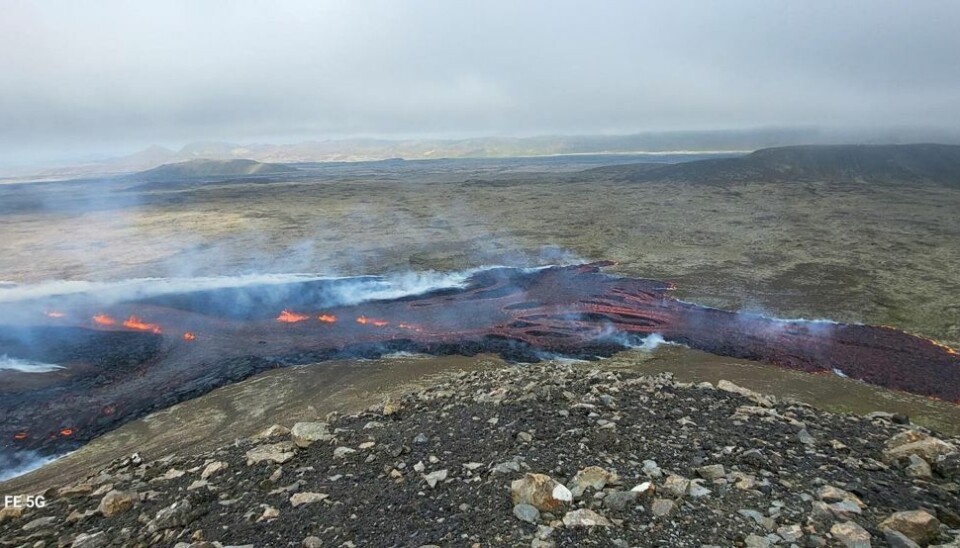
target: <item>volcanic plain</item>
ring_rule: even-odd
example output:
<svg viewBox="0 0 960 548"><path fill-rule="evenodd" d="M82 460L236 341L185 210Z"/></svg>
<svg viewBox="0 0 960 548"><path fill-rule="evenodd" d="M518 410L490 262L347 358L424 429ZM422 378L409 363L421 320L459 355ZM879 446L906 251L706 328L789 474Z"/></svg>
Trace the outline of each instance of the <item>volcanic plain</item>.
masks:
<svg viewBox="0 0 960 548"><path fill-rule="evenodd" d="M866 178L830 170L781 178L747 174L711 180L635 176L663 166L623 167L636 162L680 161L675 157L573 156L532 159L393 161L346 164L296 164L296 171L263 175L163 179L132 176L0 186L0 279L22 284L56 280L112 281L133 278L227 275L254 272L310 272L349 275L431 270L452 271L487 265L527 266L605 260L617 261L611 273L673 281L677 298L695 303L786 318L830 319L844 322L890 325L958 348L960 341L960 185L910 178L899 172ZM721 359L676 346L654 352L632 351L599 363L599 367L629 367L644 371L672 370L685 380L716 380L716 374L762 391L794 396L835 410L865 412L881 409L907 413L918 422L948 430L960 420L955 405L869 388L840 377L802 375L735 359ZM140 449L161 458L164 443L150 441L149 426L160 421L173 439L176 427L209 434L195 445L197 451L253 433L279 413L272 391L310 368L274 371L185 404L198 417L238 393L235 416L259 416L263 421L231 421L214 412L207 423L164 421L164 413L129 425L46 469L17 481L26 488L78 476L98 462ZM313 386L325 385L325 369L346 371L358 405L376 400L386 391L421 379L422 373L504 365L498 359L485 357L404 359L319 366L309 373ZM282 410L337 410L334 393L293 390ZM391 370L387 382L366 380L363 371Z"/></svg>

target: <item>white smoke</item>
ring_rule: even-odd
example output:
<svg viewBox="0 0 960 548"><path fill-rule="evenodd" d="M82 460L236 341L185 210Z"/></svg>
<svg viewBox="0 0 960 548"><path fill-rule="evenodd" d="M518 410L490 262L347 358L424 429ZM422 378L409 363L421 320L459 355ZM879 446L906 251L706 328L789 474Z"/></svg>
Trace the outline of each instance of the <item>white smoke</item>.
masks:
<svg viewBox="0 0 960 548"><path fill-rule="evenodd" d="M29 373L43 373L63 369L63 366L23 359L13 358L4 354L0 356L0 370L11 370Z"/></svg>
<svg viewBox="0 0 960 548"><path fill-rule="evenodd" d="M17 463L12 465L7 462L0 456L0 482L6 481L25 474L29 473L65 456L70 453L54 456L40 456L40 454L33 451L26 451L17 454Z"/></svg>
<svg viewBox="0 0 960 548"><path fill-rule="evenodd" d="M350 280L350 277L332 277L313 274L253 274L249 275L186 278L145 278L106 282L74 281L52 281L26 285L7 284L0 287L0 304L73 295L80 296L105 304L194 291L241 288L254 286L277 285L328 280ZM468 278L483 268L451 273L428 272L399 274L380 277L356 277L355 284L343 284L336 288L332 304L350 305L372 300L391 299L420 294L434 290L463 287Z"/></svg>
<svg viewBox="0 0 960 548"><path fill-rule="evenodd" d="M636 346L631 346L632 349L649 352L653 352L662 345L676 344L667 341L658 333L653 333L642 339L642 343Z"/></svg>

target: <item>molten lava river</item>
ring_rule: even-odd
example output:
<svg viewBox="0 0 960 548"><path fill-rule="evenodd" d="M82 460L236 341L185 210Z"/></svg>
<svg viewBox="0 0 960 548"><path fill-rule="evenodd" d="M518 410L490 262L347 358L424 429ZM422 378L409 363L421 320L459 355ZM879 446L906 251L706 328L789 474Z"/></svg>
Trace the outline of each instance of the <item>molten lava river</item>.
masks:
<svg viewBox="0 0 960 548"><path fill-rule="evenodd" d="M606 263L534 269L493 268L474 272L457 285L399 297L367 299L335 299L366 278L318 280L277 285L195 290L113 301L109 304L48 296L18 303L0 303L0 356L33 364L54 364L50 369L34 373L0 370L9 379L0 398L0 462L15 462L17 454L59 454L133 419L274 367L349 357L374 357L398 351L438 354L497 353L512 361L535 361L549 355L588 358L608 356L651 335L719 355L756 360L806 372L836 372L867 383L960 403L960 357L954 349L891 328L817 321L789 321L735 313L686 303L669 297L670 284L653 280L616 277L599 271ZM45 382L23 382L24 377L45 378Z"/></svg>

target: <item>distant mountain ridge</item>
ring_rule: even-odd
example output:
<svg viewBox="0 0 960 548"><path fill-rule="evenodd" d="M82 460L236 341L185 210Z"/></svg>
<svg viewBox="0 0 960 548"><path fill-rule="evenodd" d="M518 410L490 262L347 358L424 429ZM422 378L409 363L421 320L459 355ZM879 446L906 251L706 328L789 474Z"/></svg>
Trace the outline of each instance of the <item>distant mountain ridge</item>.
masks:
<svg viewBox="0 0 960 548"><path fill-rule="evenodd" d="M586 172L635 182L672 181L708 183L757 181L772 182L807 181L911 181L955 185L960 185L960 146L937 144L911 144L907 145L806 145L761 149L738 158L709 159L669 165L633 164L596 168Z"/></svg>
<svg viewBox="0 0 960 548"><path fill-rule="evenodd" d="M137 173L132 177L152 181L212 177L229 177L259 175L272 175L298 171L296 168L282 164L270 163L264 163L247 159L222 160L206 159L196 159L183 162L165 164L158 167Z"/></svg>
<svg viewBox="0 0 960 548"><path fill-rule="evenodd" d="M162 164L201 158L218 159L250 159L262 162L287 163L316 162L371 161L393 158L413 159L458 158L492 158L551 155L670 152L744 152L771 147L842 142L884 143L942 142L960 144L960 132L940 132L901 130L884 132L838 131L798 128L761 128L746 130L670 131L615 135L549 135L525 137L482 137L458 139L382 139L360 138L318 140L279 144L261 143L244 144L210 141L190 143L177 150L154 146L132 155L112 160L108 163L116 169L141 170Z"/></svg>

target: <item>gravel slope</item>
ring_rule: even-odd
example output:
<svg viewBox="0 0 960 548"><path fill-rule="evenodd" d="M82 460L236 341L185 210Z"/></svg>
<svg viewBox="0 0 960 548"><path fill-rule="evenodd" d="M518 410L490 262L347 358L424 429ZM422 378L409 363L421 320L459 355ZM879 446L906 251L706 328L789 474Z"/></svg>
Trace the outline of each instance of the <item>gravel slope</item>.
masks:
<svg viewBox="0 0 960 548"><path fill-rule="evenodd" d="M957 543L960 524L960 442L909 424L907 417L876 414L870 418L825 413L798 402L780 401L726 383L690 385L674 382L669 375L645 376L628 372L538 365L459 374L446 382L352 416L329 416L326 423L299 423L291 433L283 427L200 456L146 462L139 455L120 460L82 482L46 492L47 504L43 509L4 509L0 515L0 546L173 546L177 545L330 546L816 546L906 546Z"/></svg>

